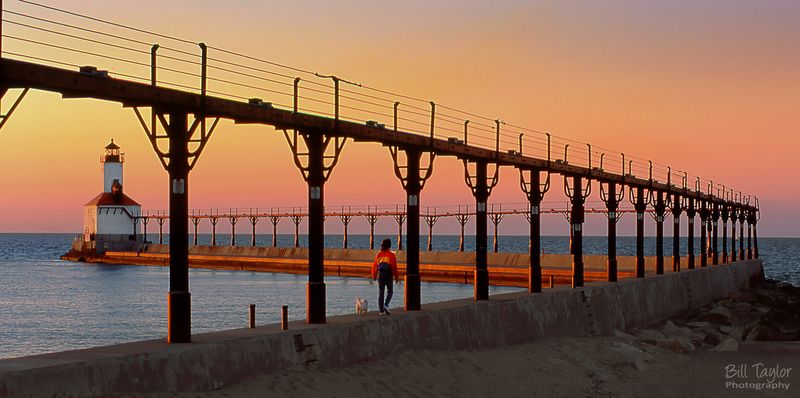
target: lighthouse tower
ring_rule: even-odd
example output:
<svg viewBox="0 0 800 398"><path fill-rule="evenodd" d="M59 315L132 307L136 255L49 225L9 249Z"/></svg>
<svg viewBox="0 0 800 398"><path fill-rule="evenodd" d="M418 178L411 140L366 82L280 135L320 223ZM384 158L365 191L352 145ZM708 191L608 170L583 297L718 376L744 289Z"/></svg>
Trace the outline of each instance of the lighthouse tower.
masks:
<svg viewBox="0 0 800 398"><path fill-rule="evenodd" d="M105 152L100 158L103 168L103 189L101 193L84 205L84 247L93 248L97 253L101 254L108 250L121 251L135 250L144 238L138 235L140 221L137 217L141 210L141 205L131 198L123 193L123 172L124 154L120 152L120 147L112 140L105 148Z"/></svg>

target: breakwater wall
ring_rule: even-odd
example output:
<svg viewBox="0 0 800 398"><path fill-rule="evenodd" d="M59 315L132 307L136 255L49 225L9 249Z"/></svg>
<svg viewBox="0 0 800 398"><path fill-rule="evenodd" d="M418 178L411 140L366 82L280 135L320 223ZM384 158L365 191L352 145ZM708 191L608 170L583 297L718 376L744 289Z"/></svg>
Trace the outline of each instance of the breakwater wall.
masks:
<svg viewBox="0 0 800 398"><path fill-rule="evenodd" d="M307 274L308 249L302 248L227 246L190 246L189 263L191 267L200 268ZM420 270L422 281L473 284L475 252L433 252L420 252ZM527 287L530 255L522 253L488 253L489 281L492 285L504 286ZM69 253L61 258L68 260L102 263L165 266L169 265L169 245L151 244L136 252L119 252L109 251L102 255L89 255L78 253ZM325 249L325 275L357 277L369 277L372 262L376 251L360 249ZM571 256L566 254L542 254L541 259L543 270L543 285L548 288L551 282L556 285L572 283ZM606 255L584 255L585 279L590 282L606 280ZM618 256L618 278L634 277L635 256ZM405 251L397 251L400 274L405 272ZM647 271L655 269L655 257L645 257Z"/></svg>
<svg viewBox="0 0 800 398"><path fill-rule="evenodd" d="M752 260L638 279L628 279L613 283L590 283L579 289L560 287L537 294L515 293L492 296L489 301L474 302L471 298L430 304L417 312L394 311L391 317L379 317L373 313L362 316L349 315L330 317L326 325L306 325L301 321L290 323L288 331L281 331L278 325L194 335L192 344L166 344L162 339L5 360L0 360L0 397L94 397L153 392L211 390L255 376L288 369L335 368L410 349L442 350L475 349L520 343L551 336L594 336L654 323L752 286L764 278L761 260Z"/></svg>

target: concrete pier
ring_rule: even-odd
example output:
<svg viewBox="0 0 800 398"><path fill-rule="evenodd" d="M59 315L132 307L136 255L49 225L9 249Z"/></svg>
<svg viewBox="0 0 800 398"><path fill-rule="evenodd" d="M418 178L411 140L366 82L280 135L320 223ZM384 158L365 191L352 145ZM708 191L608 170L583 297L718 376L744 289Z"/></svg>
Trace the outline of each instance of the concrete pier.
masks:
<svg viewBox="0 0 800 398"><path fill-rule="evenodd" d="M0 397L92 397L153 392L200 391L216 389L258 375L294 368L336 368L409 349L448 350L481 348L514 344L551 336L582 336L609 335L616 329L621 330L654 323L752 286L764 278L761 260L751 260L638 279L628 279L613 283L589 283L584 287L547 289L537 295L524 292L493 296L487 301L476 302L469 298L426 305L422 311L404 312L398 309L389 317L378 317L374 312L364 316L352 315L329 317L326 325L308 325L301 321L290 323L288 331L281 331L279 324L220 332L192 335L192 344L170 345L161 339L5 360L0 360ZM386 344L386 337L391 335L391 344Z"/></svg>

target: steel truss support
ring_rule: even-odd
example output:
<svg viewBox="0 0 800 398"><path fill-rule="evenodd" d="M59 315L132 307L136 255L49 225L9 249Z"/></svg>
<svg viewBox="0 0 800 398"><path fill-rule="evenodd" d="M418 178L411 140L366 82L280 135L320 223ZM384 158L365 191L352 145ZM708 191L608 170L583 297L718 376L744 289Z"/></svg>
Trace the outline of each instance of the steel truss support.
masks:
<svg viewBox="0 0 800 398"><path fill-rule="evenodd" d="M544 171L545 175L544 181L542 181L541 171L537 169L524 170L520 169L520 187L527 197L529 204L529 213L525 215L529 223L529 247L530 261L528 273L528 289L529 293L540 293L542 286L541 249L541 203L545 193L550 189L550 175L549 171Z"/></svg>
<svg viewBox="0 0 800 398"><path fill-rule="evenodd" d="M740 229L739 238L739 259L743 261L746 259L745 254L744 244L745 238L745 230L746 212L743 207L739 212L739 225Z"/></svg>
<svg viewBox="0 0 800 398"><path fill-rule="evenodd" d="M347 249L349 244L349 236L348 232L349 228L349 225L352 220L353 216L348 214L343 214L339 216L339 217L343 225L343 240L342 244L344 249Z"/></svg>
<svg viewBox="0 0 800 398"><path fill-rule="evenodd" d="M440 217L440 216L436 215L426 214L423 217L428 227L427 247L427 251L432 251L432 245L433 229L435 225Z"/></svg>
<svg viewBox="0 0 800 398"><path fill-rule="evenodd" d="M459 247L459 252L464 252L465 246L465 227L467 223L471 217L471 215L467 213L462 213L459 205L459 213L455 215L456 219L460 226Z"/></svg>
<svg viewBox="0 0 800 398"><path fill-rule="evenodd" d="M497 253L499 249L499 240L498 236L499 230L499 225L505 215L501 213L502 209L500 205L499 212L493 212L489 214L489 218L493 225L493 245L492 252ZM492 205L492 209L494 209L494 205Z"/></svg>
<svg viewBox="0 0 800 398"><path fill-rule="evenodd" d="M672 272L680 272L680 217L683 211L685 199L677 194L673 194L671 198L671 211L673 218L673 238L672 261Z"/></svg>
<svg viewBox="0 0 800 398"><path fill-rule="evenodd" d="M488 164L485 162L475 162L475 171L470 170L470 162L464 159L465 183L471 190L476 202L475 218L476 222L475 232L476 256L474 280L474 300L488 300L488 282L489 278L488 267L488 244L487 203L492 190L498 184L499 165L495 165L494 172L492 177L488 177Z"/></svg>
<svg viewBox="0 0 800 398"><path fill-rule="evenodd" d="M219 217L211 217L209 220L211 224L212 228L211 239L211 246L216 246L217 242L216 227L219 221Z"/></svg>
<svg viewBox="0 0 800 398"><path fill-rule="evenodd" d="M728 262L727 241L727 227L729 216L729 207L727 203L723 201L721 210L722 226L722 264L726 264Z"/></svg>
<svg viewBox="0 0 800 398"><path fill-rule="evenodd" d="M0 131L2 128L5 125L26 95L30 88L24 88L16 98L7 112L3 113L0 107ZM4 87L0 87L0 100L4 98L7 93L8 95L8 88Z"/></svg>
<svg viewBox="0 0 800 398"><path fill-rule="evenodd" d="M629 192L630 201L634 206L637 216L637 230L636 249L635 274L637 278L644 278L645 274L644 241L644 223L645 213L647 209L647 203L646 199L645 188L641 186L634 187L630 187Z"/></svg>
<svg viewBox="0 0 800 398"><path fill-rule="evenodd" d="M159 244L163 244L163 228L164 222L167 220L164 218L159 218L158 217L157 222L159 226Z"/></svg>
<svg viewBox="0 0 800 398"><path fill-rule="evenodd" d="M760 209L759 200L756 196L755 201L755 209L753 212L752 224L753 236L753 257L758 260L759 257L758 241L757 228L757 222L760 221Z"/></svg>
<svg viewBox="0 0 800 398"><path fill-rule="evenodd" d="M272 224L272 247L277 247L277 227L282 217L278 216L269 216L271 224Z"/></svg>
<svg viewBox="0 0 800 398"><path fill-rule="evenodd" d="M719 224L720 212L720 207L719 202L715 201L712 206L712 211L711 215L712 219L709 228L712 233L710 235L711 243L710 248L713 266L719 264L718 237Z"/></svg>
<svg viewBox="0 0 800 398"><path fill-rule="evenodd" d="M737 242L736 238L738 214L737 210L738 210L735 206L731 206L730 210L731 226L731 247L730 258L731 262L736 262L738 257L737 248Z"/></svg>
<svg viewBox="0 0 800 398"><path fill-rule="evenodd" d="M695 221L695 217L697 213L696 204L696 199L691 198L687 198L686 204L687 222L687 265L688 269L694 269L695 267L694 229Z"/></svg>
<svg viewBox="0 0 800 398"><path fill-rule="evenodd" d="M403 249L403 225L406 219L406 214L400 213L396 214L393 217L396 222L398 226L397 241L397 247L398 251Z"/></svg>
<svg viewBox="0 0 800 398"><path fill-rule="evenodd" d="M238 217L236 216L229 216L228 219L231 226L231 233L230 246L235 246L236 244L236 226L238 222Z"/></svg>
<svg viewBox="0 0 800 398"><path fill-rule="evenodd" d="M219 118L215 118L211 126L206 129L206 116L195 113L192 125L188 123L189 114L184 111L151 109L152 116L149 127L138 108L132 107L163 167L167 170L169 176L170 266L170 289L168 295L168 327L167 342L172 343L187 343L191 341L191 312L188 273L188 177L217 126ZM168 144L168 150L162 150L160 146L165 140ZM159 134L159 123L164 132Z"/></svg>
<svg viewBox="0 0 800 398"><path fill-rule="evenodd" d="M380 216L376 214L366 214L366 218L370 227L369 244L370 250L374 250L375 242L375 226Z"/></svg>
<svg viewBox="0 0 800 398"><path fill-rule="evenodd" d="M310 324L320 324L326 322L326 294L324 278L324 185L338 161L342 150L346 142L346 138L341 137L327 136L319 131L310 131L284 130L284 134L294 156L294 161L308 185L308 251L309 255L308 282L306 286L306 322ZM300 137L302 137L306 150L301 149ZM331 153L327 153L329 148Z"/></svg>
<svg viewBox="0 0 800 398"><path fill-rule="evenodd" d="M591 180L587 180L585 189L583 186L583 178L578 176L572 177L573 182L571 188L569 182L568 177L564 176L564 190L567 197L571 200L572 208L570 215L570 221L572 237L572 253L573 257L572 266L572 288L581 287L584 285L584 270L582 240L582 228L585 217L585 211L584 207L585 201L591 193Z"/></svg>
<svg viewBox="0 0 800 398"><path fill-rule="evenodd" d="M700 253L701 259L700 266L705 268L708 264L708 241L707 230L710 234L711 229L710 224L711 212L706 201L701 201L700 204L701 207L699 213L701 221Z"/></svg>
<svg viewBox="0 0 800 398"><path fill-rule="evenodd" d="M658 191L651 191L649 197L650 203L653 207L653 217L656 222L656 266L655 270L656 274L664 274L663 232L663 227L667 205L666 207L664 192Z"/></svg>
<svg viewBox="0 0 800 398"><path fill-rule="evenodd" d="M420 194L425 184L432 174L435 157L435 153L425 152L417 148L407 148L389 147L393 161L395 174L400 181L403 188L406 192L406 215L407 219L406 246L406 270L404 292L404 307L406 311L419 311L421 307L421 279L419 271L419 252L420 242L419 238L420 220ZM395 216L398 226L398 248L401 248L403 217ZM423 155L427 155L427 163L423 168L420 163ZM400 154L401 150L405 155L405 164Z"/></svg>
<svg viewBox="0 0 800 398"><path fill-rule="evenodd" d="M295 248L299 248L299 234L300 224L303 220L303 216L297 215L292 215L291 218L295 227L294 230L294 237L293 241L294 245Z"/></svg>
<svg viewBox="0 0 800 398"><path fill-rule="evenodd" d="M259 217L255 216L249 216L248 218L250 222L252 228L251 233L251 246L255 247L257 245L256 238L256 226L259 220Z"/></svg>
<svg viewBox="0 0 800 398"><path fill-rule="evenodd" d="M617 212L620 203L625 197L625 193L624 186L617 190L617 185L614 181L607 183L600 183L600 194L601 198L605 203L607 208L608 232L608 248L607 271L607 281L615 283L618 279L617 252L617 231L616 233L617 222L622 218L622 213Z"/></svg>
<svg viewBox="0 0 800 398"><path fill-rule="evenodd" d="M200 221L200 217L191 217L191 221L193 225L193 245L196 246L198 245L198 226Z"/></svg>

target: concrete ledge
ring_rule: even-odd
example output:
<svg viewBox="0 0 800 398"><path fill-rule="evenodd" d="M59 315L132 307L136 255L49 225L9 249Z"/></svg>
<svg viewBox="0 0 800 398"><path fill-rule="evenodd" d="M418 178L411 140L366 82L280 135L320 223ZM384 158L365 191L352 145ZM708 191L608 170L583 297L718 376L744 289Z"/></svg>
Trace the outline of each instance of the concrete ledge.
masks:
<svg viewBox="0 0 800 398"><path fill-rule="evenodd" d="M169 345L159 340L131 343L6 360L0 360L0 397L89 397L160 391L198 391L214 389L260 374L270 373L289 368L335 368L408 349L452 350L457 349L473 349L519 343L549 336L586 336L610 334L615 330L654 323L740 290L747 289L763 277L762 262L754 260L640 279L630 279L614 283L593 283L581 289L560 288L548 289L542 294L515 293L493 296L490 301L480 302L464 299L426 305L424 311L406 313L398 309L389 317L378 317L373 313L359 317L352 315L331 317L327 325L308 325L293 321L289 331L280 331L276 325L195 335L193 344Z"/></svg>

